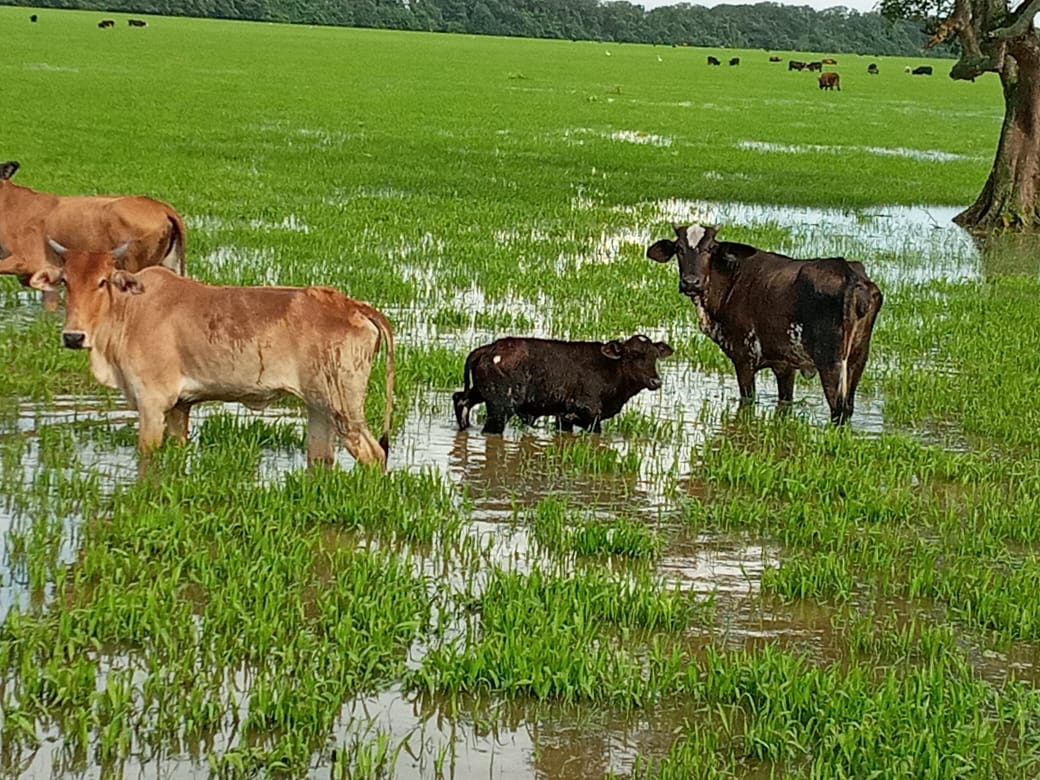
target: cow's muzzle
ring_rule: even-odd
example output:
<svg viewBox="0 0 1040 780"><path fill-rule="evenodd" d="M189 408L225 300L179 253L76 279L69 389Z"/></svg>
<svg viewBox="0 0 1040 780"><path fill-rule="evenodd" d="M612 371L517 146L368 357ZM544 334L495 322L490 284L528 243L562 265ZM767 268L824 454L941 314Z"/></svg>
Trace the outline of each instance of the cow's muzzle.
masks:
<svg viewBox="0 0 1040 780"><path fill-rule="evenodd" d="M62 333L63 343L66 348L73 349L80 349L84 347L86 334L78 331L66 331Z"/></svg>
<svg viewBox="0 0 1040 780"><path fill-rule="evenodd" d="M658 377L651 377L647 382L647 388L652 391L658 390L662 385L662 380Z"/></svg>
<svg viewBox="0 0 1040 780"><path fill-rule="evenodd" d="M704 289L703 277L690 275L681 277L679 287L682 294L688 296L702 296Z"/></svg>

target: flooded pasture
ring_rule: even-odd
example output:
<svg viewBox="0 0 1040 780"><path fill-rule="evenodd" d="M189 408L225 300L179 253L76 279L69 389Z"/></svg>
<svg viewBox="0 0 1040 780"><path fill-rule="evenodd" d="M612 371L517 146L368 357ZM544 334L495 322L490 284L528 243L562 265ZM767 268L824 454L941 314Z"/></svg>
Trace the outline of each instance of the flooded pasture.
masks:
<svg viewBox="0 0 1040 780"><path fill-rule="evenodd" d="M843 664L849 652L839 626L847 619L837 604L777 598L762 587L790 554L777 537L689 523L684 509L719 487L701 475L705 451L749 431L747 448L790 421L812 430L829 428L829 413L817 379L798 379L792 413L783 418L775 413L776 387L770 372L759 374L759 396L751 409L740 409L732 370L712 372L674 358L661 364L662 390L638 394L600 436L558 433L544 420L527 428L514 421L500 437L480 433L481 409L466 432L455 428L450 388L422 388L411 395L392 438L388 470L430 475L449 486L463 523L458 539L446 547L415 545L408 548L413 575L435 584L443 637L466 637L468 604L483 596L487 577L462 575L468 555L478 555L481 568L530 576L549 571L568 578L584 569L582 556L553 550L534 521L545 506L562 508L570 523L632 522L651 533L658 550L646 563L607 562L621 581L627 566L641 567L664 590L687 593L711 608L711 620L688 627L676 641L694 655L711 648L734 652L770 646L787 649L817 665ZM666 755L677 727L705 715L692 705L668 701L650 708L554 704L428 694L397 684L344 701L325 744L338 746L332 756L319 751L306 776L326 778L338 752L366 746L373 740L391 748L394 777L519 777L576 778L631 775L640 759ZM949 223L951 208L884 208L863 212L663 200L618 209L632 224L601 234L584 253L559 255L560 270L570 263L610 263L658 238L648 225L662 221L725 224L752 231L782 225L782 249L795 256L843 255L863 261L883 286L913 288L934 282L963 283L980 278L980 260L973 244ZM31 487L51 479L63 460L86 475L104 497L132 487L138 478L135 444L136 417L117 396L57 396L46 402L22 401L0 426L0 439L12 444L4 457L8 483ZM399 345L414 347L432 342L458 354L499 335L485 318L494 313L538 336L552 333L551 299L495 301L472 283L440 298L440 308L462 312L447 325L433 321L419 308L396 312ZM201 455L207 446L197 433L207 425L275 427L280 444L263 446L240 475L260 486L275 486L306 467L303 411L292 404L255 412L236 405L202 404L194 410L191 447ZM54 596L53 582L37 588L24 563L37 530L16 499L0 507L0 531L5 541L0 563L0 620L13 612L43 613ZM210 774L201 756L237 743L238 719L152 761L132 757L120 763L124 776L196 777ZM849 435L866 441L892 435L947 450L963 447L959 431L904 427L887 421L881 384L861 389ZM1035 676L1036 648L1025 642L996 647L970 638L974 673L996 684ZM57 730L5 772L22 777L78 773ZM421 262L446 253L444 243L429 233L416 244L400 247L405 278L422 291L437 289L437 269ZM63 516L55 564L79 566L82 515ZM877 620L905 626L918 619L917 609L892 599L860 605ZM222 707L249 712L252 672L221 686ZM495 236L500 243L549 244L557 239L545 231L504 229ZM103 663L102 679L138 665L131 652ZM219 272L241 259L230 248L212 251L205 261ZM408 649L407 667L421 669L431 645L419 640ZM260 251L250 255L251 274L261 273L273 258ZM336 544L382 547L347 533ZM336 462L347 471L356 465L342 448ZM201 219L196 229L220 231L223 223ZM286 217L280 227L299 231L295 217ZM34 301L18 299L14 318Z"/></svg>

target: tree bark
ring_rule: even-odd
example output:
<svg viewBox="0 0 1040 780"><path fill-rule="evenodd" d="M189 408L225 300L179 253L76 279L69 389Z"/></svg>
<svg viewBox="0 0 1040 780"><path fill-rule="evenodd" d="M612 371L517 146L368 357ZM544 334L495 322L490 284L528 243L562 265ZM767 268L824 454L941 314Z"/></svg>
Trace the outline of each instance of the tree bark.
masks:
<svg viewBox="0 0 1040 780"><path fill-rule="evenodd" d="M991 172L983 189L974 203L953 220L972 232L989 232L1003 228L1034 230L1040 228L1040 118L1040 41L1031 29L999 44L1000 75L1005 101L1005 116ZM959 66L967 64L960 61L950 74L955 78L959 75ZM971 77L966 73L960 77Z"/></svg>

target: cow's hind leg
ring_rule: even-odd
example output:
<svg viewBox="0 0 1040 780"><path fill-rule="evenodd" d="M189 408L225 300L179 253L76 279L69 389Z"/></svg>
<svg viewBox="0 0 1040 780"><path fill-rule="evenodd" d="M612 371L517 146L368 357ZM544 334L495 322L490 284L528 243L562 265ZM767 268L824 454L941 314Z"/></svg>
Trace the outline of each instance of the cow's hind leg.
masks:
<svg viewBox="0 0 1040 780"><path fill-rule="evenodd" d="M187 439L188 434L190 413L192 404L179 401L174 407L167 411L165 415L165 425L166 431L169 435L180 443L184 443Z"/></svg>
<svg viewBox="0 0 1040 780"><path fill-rule="evenodd" d="M364 395L347 399L342 411L333 412L338 433L343 437L346 448L358 462L365 465L374 463L386 470L387 453L372 434L364 418Z"/></svg>
<svg viewBox="0 0 1040 780"><path fill-rule="evenodd" d="M307 460L309 469L313 469L315 465L331 466L334 462L334 451L337 426L327 410L312 406L308 406L307 447Z"/></svg>

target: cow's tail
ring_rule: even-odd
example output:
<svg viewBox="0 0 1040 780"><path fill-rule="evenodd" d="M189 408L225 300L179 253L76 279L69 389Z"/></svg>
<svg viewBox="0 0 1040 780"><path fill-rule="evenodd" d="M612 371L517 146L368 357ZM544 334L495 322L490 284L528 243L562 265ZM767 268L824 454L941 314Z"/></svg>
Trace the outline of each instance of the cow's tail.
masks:
<svg viewBox="0 0 1040 780"><path fill-rule="evenodd" d="M386 399L382 432L379 443L383 450L386 457L389 453L389 436L393 407L393 396L395 373L395 365L394 360L395 350L393 332L388 319L379 311L372 307L367 307L366 314L376 327L379 333L381 340L385 345L387 354L385 387L386 391ZM378 352L379 345L377 342L376 348Z"/></svg>
<svg viewBox="0 0 1040 780"><path fill-rule="evenodd" d="M881 295L876 286L864 278L857 278L845 288L843 307L843 329L838 390L839 408L844 408L848 400L850 390L849 373L849 363L851 355L856 346L869 336L873 319L880 304Z"/></svg>
<svg viewBox="0 0 1040 780"><path fill-rule="evenodd" d="M172 207L166 206L166 215L170 226L169 237L161 264L182 276L185 275L186 237L186 231L184 223L181 217Z"/></svg>

